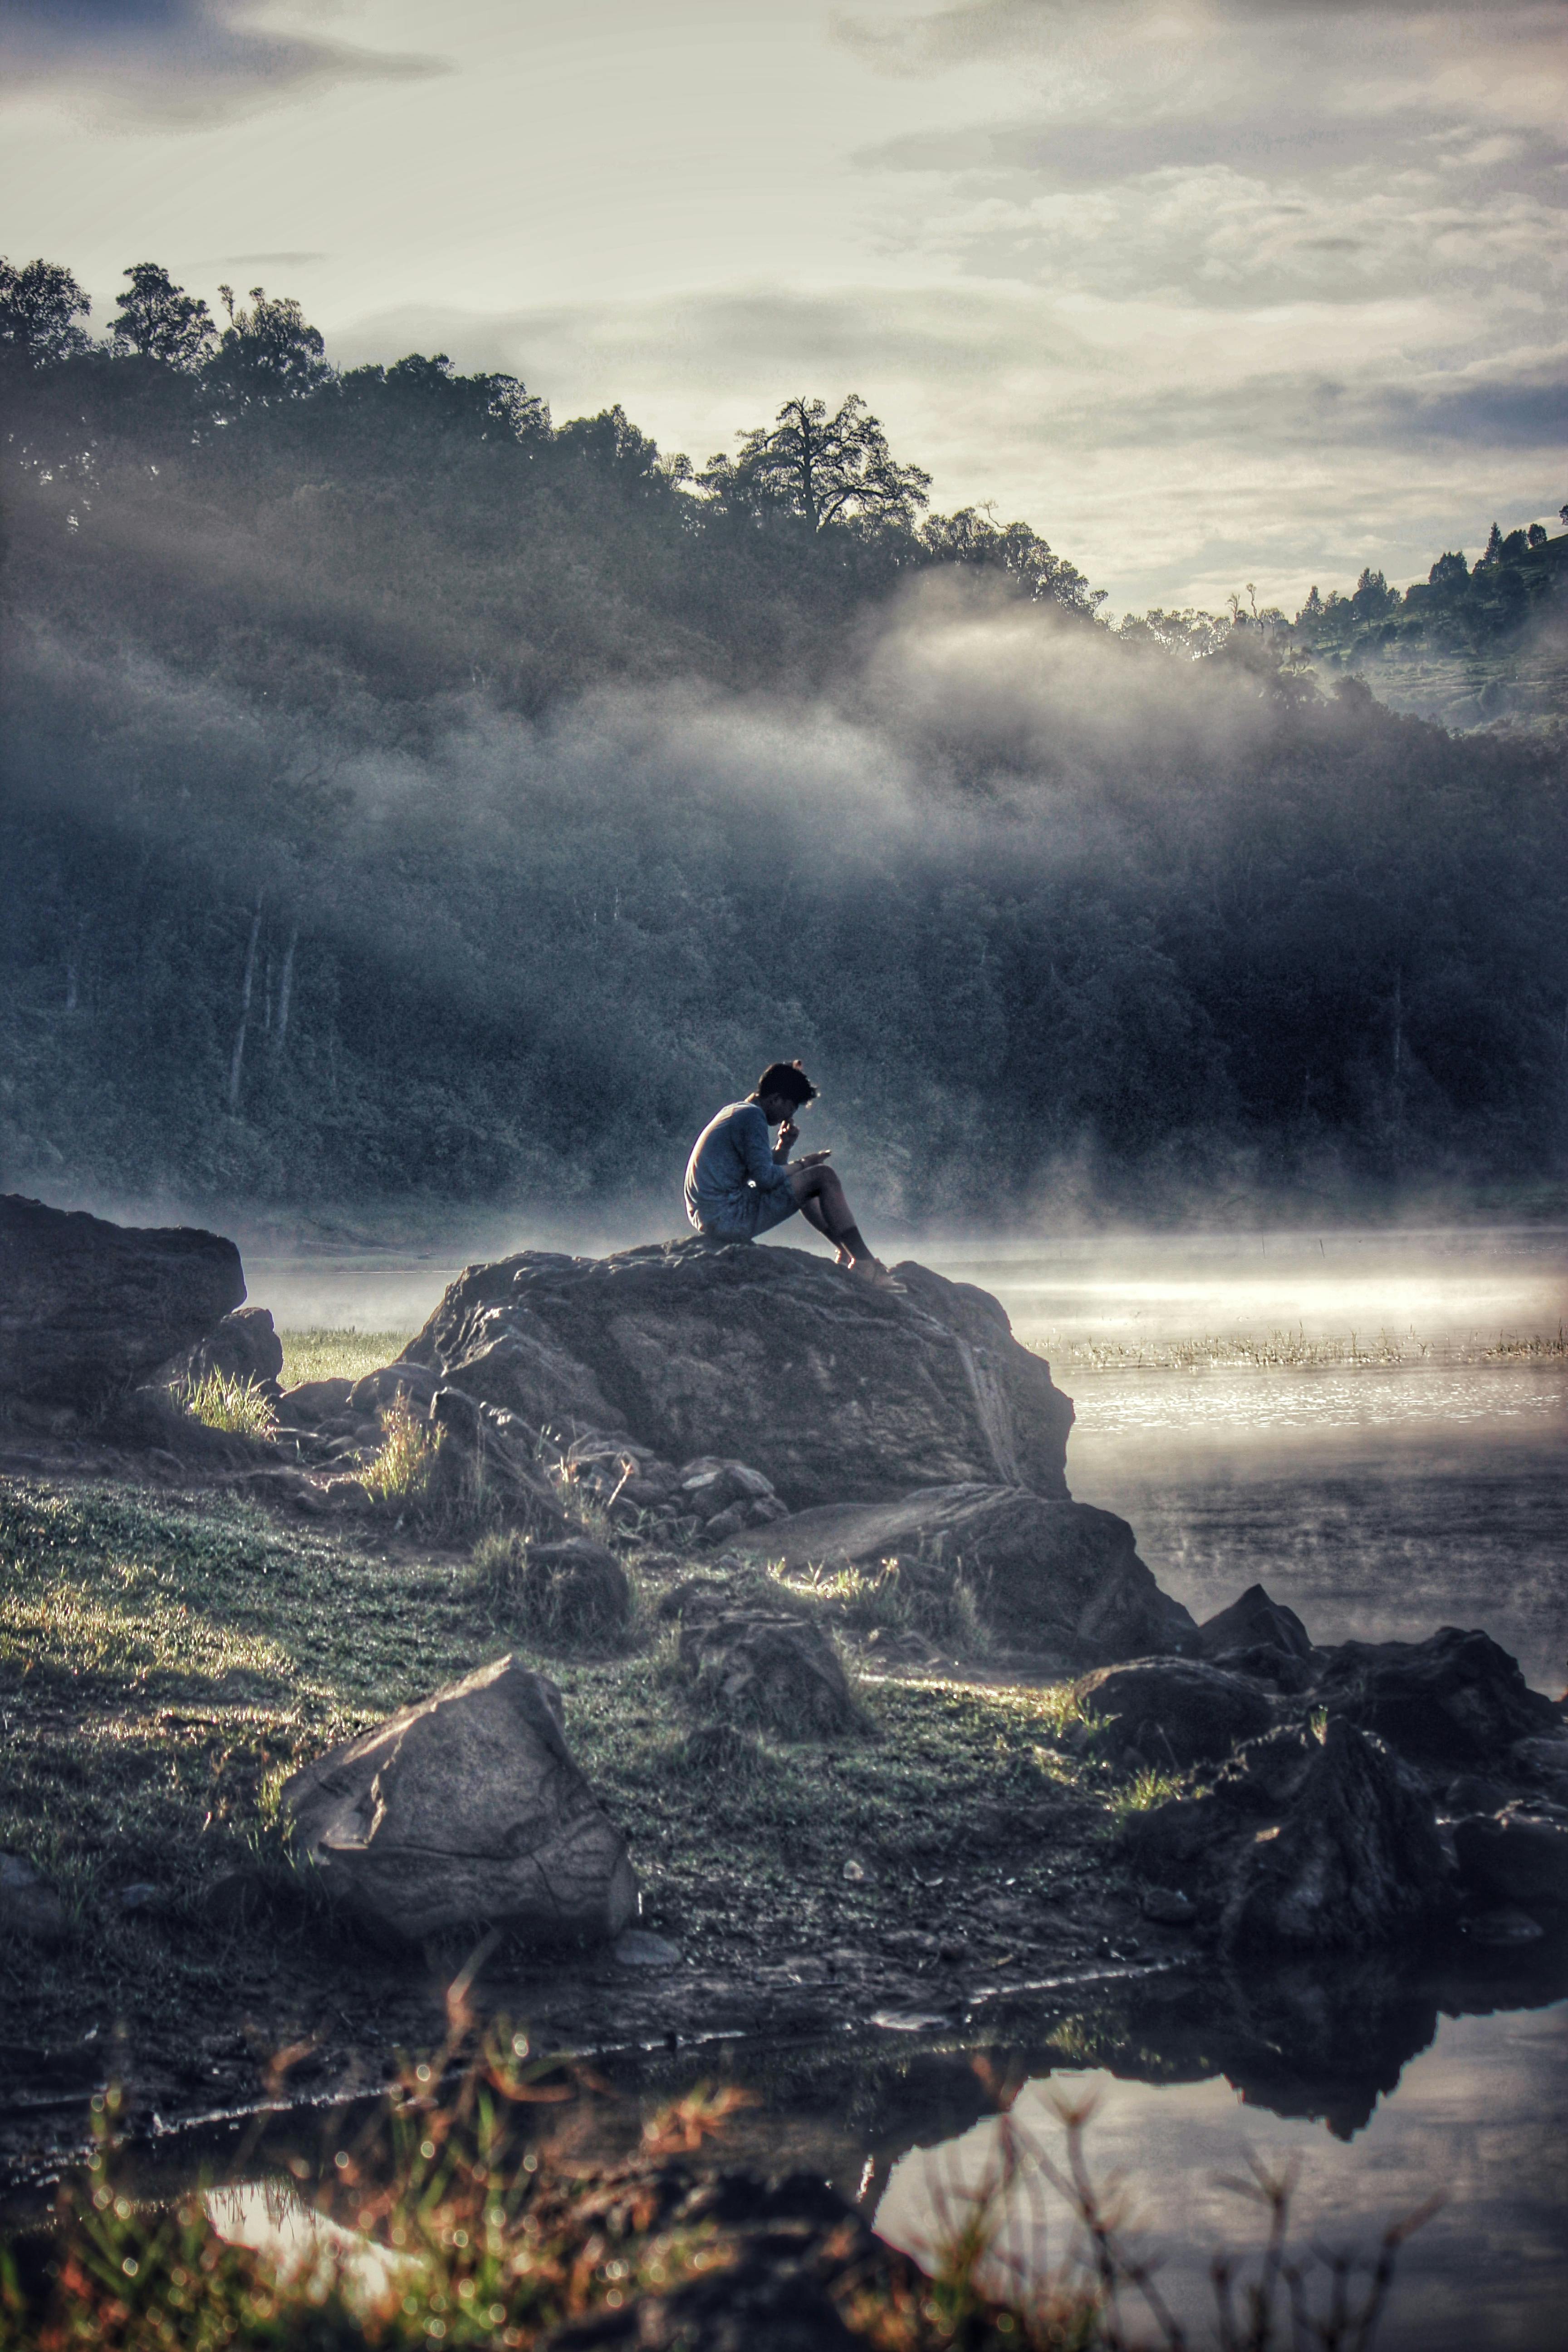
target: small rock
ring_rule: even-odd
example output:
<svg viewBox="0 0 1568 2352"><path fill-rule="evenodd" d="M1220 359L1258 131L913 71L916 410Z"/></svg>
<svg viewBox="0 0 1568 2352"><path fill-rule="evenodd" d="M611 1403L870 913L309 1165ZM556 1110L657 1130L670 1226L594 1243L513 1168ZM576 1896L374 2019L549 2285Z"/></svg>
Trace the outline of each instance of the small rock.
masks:
<svg viewBox="0 0 1568 2352"><path fill-rule="evenodd" d="M1200 1761L1218 1761L1238 1744L1268 1730L1274 1715L1268 1700L1248 1681L1193 1659L1145 1658L1097 1670L1074 1684L1074 1695L1086 1716L1105 1720L1095 1744L1112 1757L1134 1746L1146 1757L1184 1768Z"/></svg>
<svg viewBox="0 0 1568 2352"><path fill-rule="evenodd" d="M271 1399L277 1399L284 1359L282 1345L275 1331L271 1311L260 1307L240 1307L226 1314L203 1340L178 1360L178 1375L192 1385L211 1375L256 1387Z"/></svg>
<svg viewBox="0 0 1568 2352"><path fill-rule="evenodd" d="M681 1965L684 1957L679 1947L655 1934L640 1929L628 1929L618 1937L612 1948L611 1956L619 1967L666 1972Z"/></svg>
<svg viewBox="0 0 1568 2352"><path fill-rule="evenodd" d="M345 1412L354 1383L343 1377L304 1381L282 1392L277 1410L280 1425L313 1430L325 1422L335 1420Z"/></svg>
<svg viewBox="0 0 1568 2352"><path fill-rule="evenodd" d="M680 1750L682 1761L689 1769L718 1777L748 1778L759 1771L763 1762L763 1749L755 1736L726 1722L697 1726L688 1736Z"/></svg>
<svg viewBox="0 0 1568 2352"><path fill-rule="evenodd" d="M1489 1817L1469 1817L1455 1824L1454 1842L1460 1875L1468 1889L1507 1905L1559 1906L1568 1904L1568 1823L1509 1812Z"/></svg>
<svg viewBox="0 0 1568 2352"><path fill-rule="evenodd" d="M853 1884L861 1884L867 1880L868 1874L864 1865L856 1858L850 1857L843 1866L841 1876L845 1881Z"/></svg>
<svg viewBox="0 0 1568 2352"><path fill-rule="evenodd" d="M1489 1947L1504 1948L1523 1946L1542 1939L1545 1931L1537 1920L1517 1908L1500 1907L1476 1914L1463 1922L1463 1931L1474 1942Z"/></svg>
<svg viewBox="0 0 1568 2352"><path fill-rule="evenodd" d="M1510 1801L1510 1792L1495 1780L1479 1774L1460 1774L1449 1784L1445 1793L1445 1805L1451 1815L1490 1814L1501 1811Z"/></svg>
<svg viewBox="0 0 1568 2352"><path fill-rule="evenodd" d="M1291 1609L1272 1600L1260 1582L1253 1584L1231 1605L1197 1627L1196 1654L1216 1663L1223 1654L1268 1649L1303 1662L1311 1659L1313 1644L1301 1620Z"/></svg>
<svg viewBox="0 0 1568 2352"><path fill-rule="evenodd" d="M1143 1916L1155 1923L1173 1927L1189 1927L1194 1924L1198 1916L1197 1907L1182 1890L1152 1886L1144 1889L1141 1896L1140 1906Z"/></svg>
<svg viewBox="0 0 1568 2352"><path fill-rule="evenodd" d="M10 1853L0 1853L0 1934L7 1931L44 1947L55 1945L64 1938L67 1924L64 1906L57 1891L26 1857Z"/></svg>
<svg viewBox="0 0 1568 2352"><path fill-rule="evenodd" d="M122 1912L148 1911L159 1906L162 1900L162 1889L149 1883L138 1882L121 1888L117 1895L118 1906Z"/></svg>
<svg viewBox="0 0 1568 2352"><path fill-rule="evenodd" d="M625 1569L608 1548L588 1538L568 1538L562 1540L530 1545L522 1570L519 1595L526 1620L533 1628L574 1639L606 1637L623 1629L631 1612L632 1589Z"/></svg>
<svg viewBox="0 0 1568 2352"><path fill-rule="evenodd" d="M851 1693L840 1656L826 1627L814 1620L762 1612L740 1611L715 1616L703 1612L684 1618L678 1652L680 1666L701 1697L719 1713L794 1740L853 1737L868 1729L866 1719Z"/></svg>

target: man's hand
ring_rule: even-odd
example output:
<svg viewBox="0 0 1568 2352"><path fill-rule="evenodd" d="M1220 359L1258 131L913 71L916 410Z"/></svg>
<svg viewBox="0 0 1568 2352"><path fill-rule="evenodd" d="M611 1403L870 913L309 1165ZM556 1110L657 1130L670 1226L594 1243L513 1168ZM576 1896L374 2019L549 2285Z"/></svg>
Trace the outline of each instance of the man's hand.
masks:
<svg viewBox="0 0 1568 2352"><path fill-rule="evenodd" d="M786 1118L780 1126L773 1150L774 1160L782 1163L787 1160L791 1148L798 1139L799 1129L792 1118Z"/></svg>
<svg viewBox="0 0 1568 2352"><path fill-rule="evenodd" d="M805 1154L795 1164L801 1168L808 1168L823 1164L830 1158L830 1150L822 1149Z"/></svg>

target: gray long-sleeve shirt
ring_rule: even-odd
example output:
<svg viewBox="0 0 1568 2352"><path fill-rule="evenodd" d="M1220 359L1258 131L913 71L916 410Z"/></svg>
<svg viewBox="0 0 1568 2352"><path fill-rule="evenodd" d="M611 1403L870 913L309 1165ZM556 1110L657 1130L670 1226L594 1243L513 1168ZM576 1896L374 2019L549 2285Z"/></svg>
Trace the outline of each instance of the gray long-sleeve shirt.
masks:
<svg viewBox="0 0 1568 2352"><path fill-rule="evenodd" d="M721 1229L747 1221L747 1185L754 1183L758 1195L772 1196L786 1191L794 1202L788 1165L773 1159L769 1126L758 1103L743 1099L725 1107L703 1129L691 1151L685 1176L685 1202L693 1226Z"/></svg>

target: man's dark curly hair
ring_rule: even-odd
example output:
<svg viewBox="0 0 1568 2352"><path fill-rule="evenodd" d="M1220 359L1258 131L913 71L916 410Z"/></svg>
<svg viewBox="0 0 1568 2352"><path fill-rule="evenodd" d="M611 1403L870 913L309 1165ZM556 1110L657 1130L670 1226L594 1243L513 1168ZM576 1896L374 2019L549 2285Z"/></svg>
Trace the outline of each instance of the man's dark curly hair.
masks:
<svg viewBox="0 0 1568 2352"><path fill-rule="evenodd" d="M767 1066L758 1082L754 1092L759 1099L770 1095L784 1096L797 1108L816 1098L818 1091L808 1080L798 1059L792 1063L776 1062Z"/></svg>

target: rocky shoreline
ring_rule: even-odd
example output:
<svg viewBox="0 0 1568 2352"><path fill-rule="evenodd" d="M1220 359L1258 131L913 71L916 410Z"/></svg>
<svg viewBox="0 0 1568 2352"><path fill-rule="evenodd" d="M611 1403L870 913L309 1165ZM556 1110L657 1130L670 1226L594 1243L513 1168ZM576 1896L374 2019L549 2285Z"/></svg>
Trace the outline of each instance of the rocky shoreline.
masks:
<svg viewBox="0 0 1568 2352"><path fill-rule="evenodd" d="M1568 1726L1485 1633L1443 1629L1423 1643L1323 1645L1259 1583L1203 1627L1156 1585L1124 1520L1073 1502L1064 1475L1072 1410L986 1295L907 1265L901 1295L865 1290L804 1253L667 1244L598 1262L533 1254L465 1272L400 1360L357 1380L279 1388L282 1357L265 1308L233 1307L234 1267L212 1236L151 1235L0 1203L0 1472L19 1567L37 1570L37 1605L7 1639L4 1696L23 1734L0 1879L0 1954L32 2015L0 2121L0 2168L37 2174L79 2139L83 2102L119 2066L145 2129L288 2094L335 2100L374 2087L394 2048L432 2044L453 1993L527 2022L538 2044L599 2053L858 2032L929 2040L1101 1997L1107 1986L1212 1972L1328 1971L1424 1945L1520 1958L1557 1950L1568 1909ZM251 1700L172 1663L74 1665L50 1601L49 1549L121 1591L139 1542L186 1613L269 1629ZM134 1744L177 1778L191 1743L178 1706L147 1715L161 1674L233 1780L188 1852L103 1851L89 1762ZM213 1429L181 1402L215 1375L268 1407L268 1434ZM311 1681L310 1640L342 1648L336 1683ZM177 1948L185 1972L176 2017L156 1990ZM72 1337L47 1372L50 1314ZM79 1853L50 1811L80 1816ZM72 2003L96 2021L67 2042Z"/></svg>

